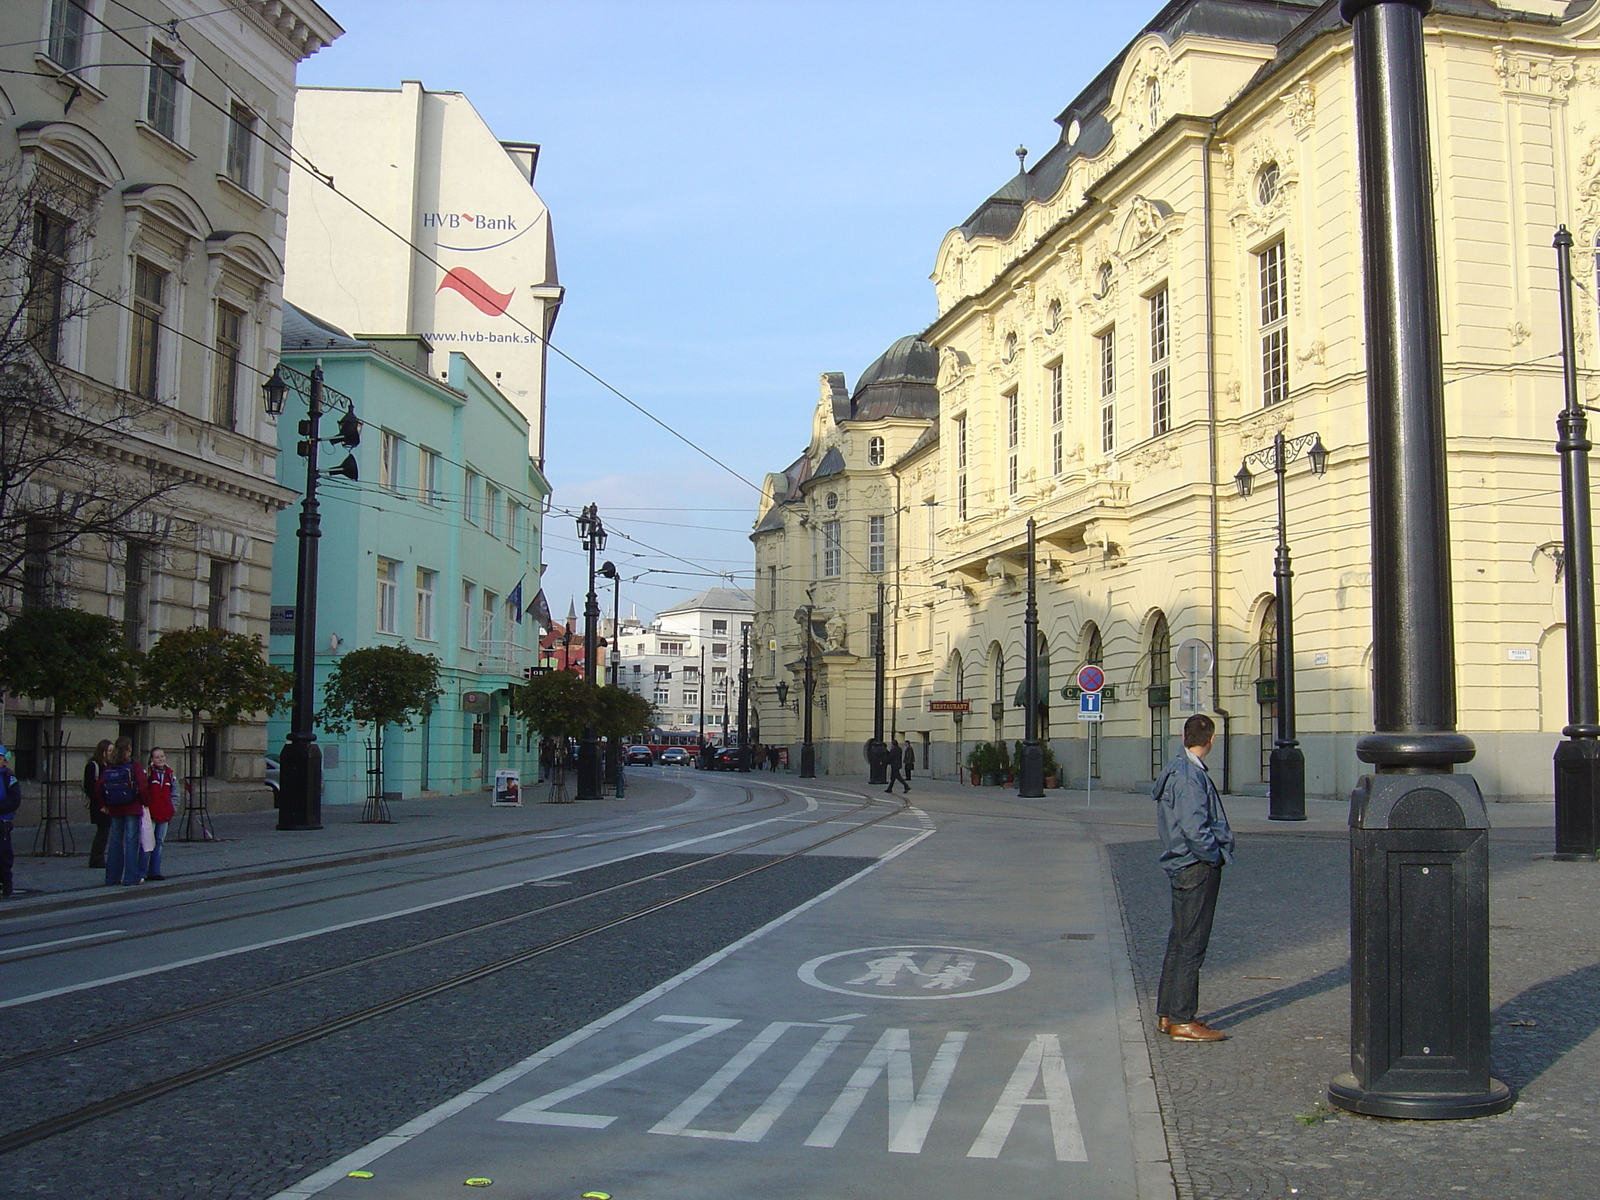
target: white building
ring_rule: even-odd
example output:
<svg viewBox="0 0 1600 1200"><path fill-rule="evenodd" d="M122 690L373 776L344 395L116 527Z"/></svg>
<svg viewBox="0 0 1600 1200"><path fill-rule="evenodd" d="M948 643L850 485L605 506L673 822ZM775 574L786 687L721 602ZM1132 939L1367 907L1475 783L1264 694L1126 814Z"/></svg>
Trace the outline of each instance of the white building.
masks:
<svg viewBox="0 0 1600 1200"><path fill-rule="evenodd" d="M706 732L719 740L737 726L739 673L743 640L752 631L754 598L737 589L714 586L663 612L648 625L631 618L623 621L619 639L619 683L656 704L659 728L671 732L698 732L702 710ZM728 727L724 727L724 709L728 715Z"/></svg>
<svg viewBox="0 0 1600 1200"><path fill-rule="evenodd" d="M299 305L355 335L404 333L424 336L436 351L464 351L529 420L531 454L542 468L546 347L561 300L548 210L532 186L540 148L536 144L500 141L462 93L429 91L416 81L404 81L398 89L300 88L295 105L294 149L332 177L338 192L303 170L294 171L290 189L291 224L286 261L286 290Z"/></svg>

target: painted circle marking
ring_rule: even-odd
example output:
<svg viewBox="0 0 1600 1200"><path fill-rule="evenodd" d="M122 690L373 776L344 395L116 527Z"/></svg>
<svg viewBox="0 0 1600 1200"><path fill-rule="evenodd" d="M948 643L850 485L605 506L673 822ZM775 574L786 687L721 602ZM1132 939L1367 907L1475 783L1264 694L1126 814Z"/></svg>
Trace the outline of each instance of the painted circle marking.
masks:
<svg viewBox="0 0 1600 1200"><path fill-rule="evenodd" d="M796 971L801 981L823 990L851 996L896 1000L940 1000L976 997L1008 990L1026 981L1032 973L1026 962L999 952L943 945L898 944L853 949L815 957L802 964Z"/></svg>

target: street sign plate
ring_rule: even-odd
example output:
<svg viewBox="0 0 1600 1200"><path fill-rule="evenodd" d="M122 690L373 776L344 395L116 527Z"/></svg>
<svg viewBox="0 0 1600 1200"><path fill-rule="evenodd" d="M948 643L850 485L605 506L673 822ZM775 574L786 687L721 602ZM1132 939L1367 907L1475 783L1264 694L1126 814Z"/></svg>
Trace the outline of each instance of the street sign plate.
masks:
<svg viewBox="0 0 1600 1200"><path fill-rule="evenodd" d="M1101 696L1098 691L1086 691L1081 692L1079 699L1078 720L1091 722L1104 720L1101 703Z"/></svg>
<svg viewBox="0 0 1600 1200"><path fill-rule="evenodd" d="M1105 676L1103 670L1097 664L1086 664L1080 668L1077 677L1079 687L1086 693L1098 693L1105 684Z"/></svg>
<svg viewBox="0 0 1600 1200"><path fill-rule="evenodd" d="M1203 639L1190 637L1179 644L1175 656L1175 663L1179 674L1194 681L1210 674L1214 659L1212 649Z"/></svg>

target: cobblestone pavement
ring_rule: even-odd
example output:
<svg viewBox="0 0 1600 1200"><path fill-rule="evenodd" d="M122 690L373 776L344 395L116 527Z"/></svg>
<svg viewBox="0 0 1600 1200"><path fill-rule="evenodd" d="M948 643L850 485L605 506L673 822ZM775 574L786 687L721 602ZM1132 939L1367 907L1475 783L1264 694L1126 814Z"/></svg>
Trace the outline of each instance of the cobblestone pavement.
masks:
<svg viewBox="0 0 1600 1200"><path fill-rule="evenodd" d="M1329 1108L1324 1097L1328 1079L1349 1068L1348 841L1342 829L1343 806L1323 805L1340 819L1315 821L1312 828L1243 819L1237 860L1225 873L1211 951L1201 983L1202 1017L1231 1035L1220 1044L1179 1044L1153 1033L1153 999L1168 927L1168 890L1158 865L1148 799L1116 799L1088 819L1107 846L1122 901L1180 1196L1197 1200L1429 1200L1467 1195L1501 1195L1536 1200L1596 1195L1600 1160L1600 1036L1600 865L1539 860L1551 843L1547 810L1521 812L1491 835L1491 993L1494 1073L1520 1093L1516 1107L1502 1116L1457 1122L1413 1122L1360 1117Z"/></svg>
<svg viewBox="0 0 1600 1200"><path fill-rule="evenodd" d="M867 865L872 859L808 856L783 863L718 891L370 1022L6 1155L0 1198L68 1197L72 1200L259 1200L600 1016ZM636 890L491 931L265 999L89 1051L80 1063L70 1057L0 1075L0 1101L15 1127L105 1094L113 1080L125 1086L170 1073L513 952L756 864L763 856L735 855L651 885L643 900ZM62 1029L88 1032L126 1020L216 993L236 993L283 977L554 899L553 891L527 889L339 933L127 983L121 1001L101 988L72 1000L9 1010L7 1044L15 1051L60 1038ZM569 875L573 894L698 857L659 854Z"/></svg>

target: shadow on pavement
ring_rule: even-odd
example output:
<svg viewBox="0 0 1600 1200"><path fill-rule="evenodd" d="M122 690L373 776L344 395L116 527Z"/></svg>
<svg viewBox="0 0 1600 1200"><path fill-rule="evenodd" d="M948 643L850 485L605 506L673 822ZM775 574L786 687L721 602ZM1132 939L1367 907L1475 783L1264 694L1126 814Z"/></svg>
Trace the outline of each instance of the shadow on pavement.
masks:
<svg viewBox="0 0 1600 1200"><path fill-rule="evenodd" d="M1600 1029L1600 1011L1593 1002L1600 989L1600 963L1595 963L1533 985L1500 1005L1490 1015L1495 1034L1493 1060L1496 1074L1520 1092Z"/></svg>
<svg viewBox="0 0 1600 1200"><path fill-rule="evenodd" d="M1284 988L1278 989L1210 1011L1206 1016L1207 1023L1233 1027L1300 1001L1348 985L1350 981L1350 966L1347 962Z"/></svg>

